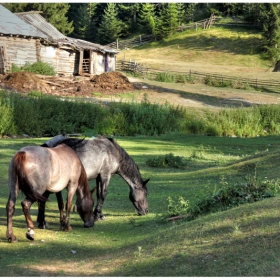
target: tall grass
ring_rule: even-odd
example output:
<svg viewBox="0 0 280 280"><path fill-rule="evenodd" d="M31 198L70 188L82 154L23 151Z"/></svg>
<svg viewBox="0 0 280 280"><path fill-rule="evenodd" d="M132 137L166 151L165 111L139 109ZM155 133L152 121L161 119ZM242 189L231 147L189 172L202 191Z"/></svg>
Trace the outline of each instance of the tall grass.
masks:
<svg viewBox="0 0 280 280"><path fill-rule="evenodd" d="M0 118L1 125L0 130L1 135L10 134L28 134L32 136L55 135L63 132L70 133L83 133L90 130L95 134L112 135L158 135L173 132L180 131L184 128L183 124L185 119L186 111L180 107L176 107L169 104L159 105L150 103L146 97L139 103L133 102L129 103L119 102L112 102L108 104L95 104L88 102L82 102L70 100L63 100L56 98L42 95L40 96L23 96L16 94L10 94L2 92L0 98L1 113Z"/></svg>
<svg viewBox="0 0 280 280"><path fill-rule="evenodd" d="M252 137L270 135L276 135L280 133L280 105L262 105L243 108L227 108L214 113L209 111L201 116L197 116L197 114L191 114L183 107L171 105L167 102L161 105L151 103L145 95L141 103L133 101L129 103L121 102L111 102L107 104L99 104L70 100L62 100L58 98L43 96L22 96L18 94L11 94L0 92L0 135L19 134L28 134L32 136L55 135L63 132L68 133L83 133L90 131L95 134L128 136L143 135L159 135L174 132L201 134L212 136L225 136Z"/></svg>

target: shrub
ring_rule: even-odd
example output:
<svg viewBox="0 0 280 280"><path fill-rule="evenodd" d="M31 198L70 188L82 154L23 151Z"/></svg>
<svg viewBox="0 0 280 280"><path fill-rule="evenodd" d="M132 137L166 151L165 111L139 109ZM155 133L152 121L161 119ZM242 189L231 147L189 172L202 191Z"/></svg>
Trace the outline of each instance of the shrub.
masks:
<svg viewBox="0 0 280 280"><path fill-rule="evenodd" d="M273 197L278 193L280 189L279 180L270 180L259 181L254 177L248 179L248 182L242 183L237 183L231 186L227 186L218 190L211 194L206 195L203 197L191 207L189 209L188 213L191 218L194 218L201 214L205 214L210 212L214 212L221 211L235 207L245 203L250 203L258 201L268 197Z"/></svg>
<svg viewBox="0 0 280 280"><path fill-rule="evenodd" d="M45 75L54 76L56 73L54 69L54 67L49 64L44 62L39 61L32 64L28 62L24 65L20 67L14 64L12 64L12 67L11 72L13 73L22 71L31 72L36 74L40 74Z"/></svg>
<svg viewBox="0 0 280 280"><path fill-rule="evenodd" d="M189 208L189 201L184 198L185 197L179 196L177 200L177 202L172 199L174 198L168 197L167 201L168 203L167 215L170 217L181 215L182 215L186 214Z"/></svg>
<svg viewBox="0 0 280 280"><path fill-rule="evenodd" d="M174 154L172 153L161 156L159 156L152 159L147 160L146 163L148 166L152 167L171 168L182 168L186 167L186 163L184 162L183 157L178 156L174 156Z"/></svg>
<svg viewBox="0 0 280 280"><path fill-rule="evenodd" d="M156 77L156 81L163 82L169 82L171 83L174 82L172 83L176 82L176 75L173 74L168 72L163 72L159 73Z"/></svg>

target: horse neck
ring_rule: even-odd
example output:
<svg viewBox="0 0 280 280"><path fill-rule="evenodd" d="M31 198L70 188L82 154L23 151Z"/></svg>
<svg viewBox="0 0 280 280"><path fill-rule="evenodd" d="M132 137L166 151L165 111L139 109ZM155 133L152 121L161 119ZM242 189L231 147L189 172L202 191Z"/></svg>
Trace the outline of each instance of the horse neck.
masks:
<svg viewBox="0 0 280 280"><path fill-rule="evenodd" d="M143 180L142 179L139 171L134 161L130 158L129 162L124 162L120 164L119 170L118 174L125 180L130 187L134 189L135 186L142 184Z"/></svg>

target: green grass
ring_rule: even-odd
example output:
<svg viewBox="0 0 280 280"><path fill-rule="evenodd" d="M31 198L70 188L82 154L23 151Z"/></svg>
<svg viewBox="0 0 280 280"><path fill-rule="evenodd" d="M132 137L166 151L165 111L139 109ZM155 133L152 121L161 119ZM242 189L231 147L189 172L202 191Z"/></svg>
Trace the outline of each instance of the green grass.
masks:
<svg viewBox="0 0 280 280"><path fill-rule="evenodd" d="M131 155L138 165L144 179L151 178L148 187L149 194L148 198L150 214L146 216L138 216L128 198L128 187L121 177L116 176L111 180L103 210L107 220L96 223L93 228L85 229L77 213L71 213L70 219L73 230L69 232L62 232L59 228L59 215L54 195L49 196L51 201L47 203L46 218L50 226L47 230L36 230L35 241L31 242L25 238L26 225L20 205L23 195L19 195L13 222L13 228L19 242L15 244L9 244L6 239L6 219L5 206L8 198L7 177L8 164L13 154L20 148L27 145L40 144L47 139L0 139L0 267L0 276L206 276L278 276L280 260L279 243L279 211L280 197L269 198L253 204L246 204L233 209L203 216L188 222L184 219L167 222L162 221L161 216L167 213L167 197L175 199L180 195L194 204L204 193L212 192L226 182L230 184L244 181L247 174L257 174L261 178L275 179L279 177L279 137L275 136L248 138L213 137L177 134L158 137L116 137L117 142ZM170 153L186 159L187 165L184 169L168 168L151 168L146 165L146 161L150 158L166 155ZM32 219L36 222L37 208L35 204L31 209Z"/></svg>
<svg viewBox="0 0 280 280"><path fill-rule="evenodd" d="M260 29L241 27L224 27L212 26L211 29L188 30L174 35L166 39L149 43L133 49L123 51L117 55L118 59L132 60L154 69L160 69L168 71L176 71L187 72L191 69L195 71L213 73L222 73L233 76L246 77L260 78L267 79L272 75L273 65L265 58L261 48L262 42L262 35Z"/></svg>

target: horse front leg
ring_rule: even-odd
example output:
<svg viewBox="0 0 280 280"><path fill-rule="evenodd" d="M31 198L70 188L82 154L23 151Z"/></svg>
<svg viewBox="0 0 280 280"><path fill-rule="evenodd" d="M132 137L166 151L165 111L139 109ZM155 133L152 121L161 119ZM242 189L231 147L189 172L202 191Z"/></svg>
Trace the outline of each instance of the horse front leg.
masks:
<svg viewBox="0 0 280 280"><path fill-rule="evenodd" d="M95 221L104 220L106 219L105 215L102 213L102 209L106 195L107 195L107 189L110 179L109 177L103 177L100 175L99 175L96 180L97 188L96 197L97 195L97 204L94 211L94 219Z"/></svg>
<svg viewBox="0 0 280 280"><path fill-rule="evenodd" d="M21 202L23 212L24 212L25 217L27 225L28 230L26 234L26 237L30 240L34 240L35 233L34 230L34 226L33 222L31 218L30 211L31 205L35 202L30 200L26 198Z"/></svg>
<svg viewBox="0 0 280 280"><path fill-rule="evenodd" d="M14 214L15 208L16 197L10 193L8 201L6 205L7 221L7 226L6 237L8 238L8 242L12 243L17 242L18 242L17 238L14 236L12 228L12 218Z"/></svg>
<svg viewBox="0 0 280 280"><path fill-rule="evenodd" d="M64 217L62 212L61 229L64 231L71 231L72 229L72 227L70 225L70 214L72 205L72 201L76 188L72 188L70 187L69 186L68 191L66 206L66 216Z"/></svg>

